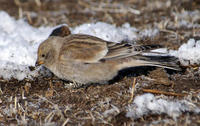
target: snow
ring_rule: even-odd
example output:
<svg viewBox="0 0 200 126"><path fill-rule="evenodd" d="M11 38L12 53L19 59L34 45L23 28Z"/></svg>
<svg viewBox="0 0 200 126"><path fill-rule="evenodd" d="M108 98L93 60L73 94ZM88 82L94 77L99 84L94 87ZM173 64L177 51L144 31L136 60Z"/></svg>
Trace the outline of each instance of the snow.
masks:
<svg viewBox="0 0 200 126"><path fill-rule="evenodd" d="M152 94L147 93L136 97L135 98L132 104L131 104L127 107L127 111L128 111L126 115L127 117L131 117L135 119L138 118L139 118L145 115L152 114L166 114L174 119L180 115L185 112L192 112L198 114L200 114L200 108L199 108L191 102L186 100L180 100L172 101L165 99L156 97Z"/></svg>
<svg viewBox="0 0 200 126"><path fill-rule="evenodd" d="M157 29L144 29L144 30L140 32L140 37L142 38L147 37L151 37L151 38L156 36L157 34L158 36L159 30Z"/></svg>
<svg viewBox="0 0 200 126"><path fill-rule="evenodd" d="M190 39L185 44L181 45L177 51L173 50L169 50L171 51L169 53L174 56L178 57L180 60L181 64L186 66L192 64L200 64L200 40Z"/></svg>
<svg viewBox="0 0 200 126"><path fill-rule="evenodd" d="M154 52L161 53L158 55L169 55L174 56L178 58L181 64L181 65L185 66L197 64L200 64L200 40L196 40L192 38L190 38L187 42L181 45L178 50L169 50L166 48L162 48L153 50L152 52ZM154 53L143 53L146 55L157 55Z"/></svg>
<svg viewBox="0 0 200 126"><path fill-rule="evenodd" d="M20 80L24 79L26 77L30 77L36 74L36 72L31 72L28 68L28 66L34 66L37 57L36 54L38 45L45 39L47 38L50 33L52 28L46 27L35 28L31 26L22 19L18 20L16 20L8 15L6 12L0 11L0 51L1 49L0 56L0 76L4 78L5 79L9 79L12 77L17 79Z"/></svg>
<svg viewBox="0 0 200 126"><path fill-rule="evenodd" d="M191 11L186 11L183 9L180 13L176 12L171 13L174 15L174 16L176 20L176 24L177 26L175 27L192 28L200 28L200 24L197 22L200 20L200 16L198 15L200 15L200 11L199 10Z"/></svg>
<svg viewBox="0 0 200 126"><path fill-rule="evenodd" d="M22 19L17 20L13 18L3 11L0 11L0 51L1 49L0 56L0 77L3 77L5 79L15 78L21 80L27 78L37 77L39 68L31 72L29 69L30 66L35 66L37 55L37 51L39 44L47 38L55 27L41 27L37 28L33 27L26 22ZM159 34L159 30L155 28L149 29L151 28L140 30L136 29L135 27L131 27L129 23L126 23L121 26L117 26L109 24L102 22L97 22L95 23L87 23L70 29L73 34L79 33L91 35L99 37L105 40L116 42L120 42L124 40L134 43L136 40L141 39L147 37L154 37ZM200 46L200 42L193 39L189 39L187 43L182 45L178 50L170 50L168 54L178 57L184 65L188 65L190 60L190 64L199 64L200 62ZM167 52L167 49L161 49L160 52Z"/></svg>
<svg viewBox="0 0 200 126"><path fill-rule="evenodd" d="M121 27L117 27L114 25L109 24L102 22L99 22L95 23L91 23L83 24L72 29L72 34L76 34L80 33L82 34L86 34L98 37L108 41L119 42L121 42L123 40L134 40L138 37L136 32L139 31L136 28L130 27L131 26L127 23L126 23Z"/></svg>
<svg viewBox="0 0 200 126"><path fill-rule="evenodd" d="M37 55L37 51L39 44L47 38L55 27L43 27L35 28L30 25L22 19L17 20L13 18L3 11L0 11L0 73L0 77L7 79L15 78L21 80L27 78L37 77L39 68L33 71L29 70L29 66L34 66L36 61ZM158 98L151 94L144 94L135 98L134 102L127 107L127 117L138 118L149 113L154 114L160 114L164 113L174 118L175 118L184 112L189 112L200 113L200 109L190 102L186 100L175 101L171 101L166 99ZM138 39L146 37L153 37L159 34L159 29L149 29L139 30L135 28L130 26L130 24L126 23L118 27L114 25L109 24L102 22L98 22L96 23L88 23L72 28L70 28L73 34L81 33L96 36L108 41L119 42L123 40L131 41L133 42ZM167 50L166 48L157 50L157 52L164 53L169 53L171 55L178 57L183 65L196 64L200 64L200 40L196 40L191 38L177 50ZM114 111L119 111L114 105L110 110L103 113L106 116Z"/></svg>

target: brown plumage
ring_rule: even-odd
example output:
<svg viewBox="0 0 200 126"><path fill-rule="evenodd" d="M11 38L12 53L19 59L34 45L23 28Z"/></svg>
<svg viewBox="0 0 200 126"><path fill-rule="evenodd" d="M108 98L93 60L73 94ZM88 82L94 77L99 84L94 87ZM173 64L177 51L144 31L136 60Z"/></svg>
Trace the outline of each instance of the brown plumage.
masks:
<svg viewBox="0 0 200 126"><path fill-rule="evenodd" d="M58 36L62 37L70 35L71 33L70 29L68 27L64 25L63 25L59 27L58 27L52 31L52 33L48 36Z"/></svg>
<svg viewBox="0 0 200 126"><path fill-rule="evenodd" d="M120 70L127 68L139 66L156 66L176 70L180 70L179 66L176 64L175 59L177 59L173 57L151 56L145 56L141 53L148 52L153 49L161 47L157 45L142 45L144 46L137 45L133 45L126 43L118 43L106 41L96 37L87 35L75 34L73 35L69 35L64 37L56 36L51 36L40 45L38 51L38 55L37 64L42 64L60 78L66 80L74 81L82 84L93 83L103 83L113 78L117 75Z"/></svg>

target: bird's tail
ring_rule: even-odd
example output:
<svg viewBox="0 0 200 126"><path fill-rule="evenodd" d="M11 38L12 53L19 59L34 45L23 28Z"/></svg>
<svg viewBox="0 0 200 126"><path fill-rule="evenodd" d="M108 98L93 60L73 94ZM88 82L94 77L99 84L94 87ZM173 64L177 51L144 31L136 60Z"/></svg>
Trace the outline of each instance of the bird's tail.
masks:
<svg viewBox="0 0 200 126"><path fill-rule="evenodd" d="M136 55L131 58L131 60L125 60L120 64L118 65L122 68L132 67L141 66L153 66L165 68L175 70L180 71L182 70L179 64L179 62L177 58L172 56L154 56L156 55L152 56L140 55Z"/></svg>
<svg viewBox="0 0 200 126"><path fill-rule="evenodd" d="M143 63L144 61L144 65L150 66L154 66L161 67L174 70L181 71L181 68L180 67L178 58L177 58L173 56L146 56L142 55L141 57L141 55L137 57L136 55L136 57L137 59L142 61Z"/></svg>

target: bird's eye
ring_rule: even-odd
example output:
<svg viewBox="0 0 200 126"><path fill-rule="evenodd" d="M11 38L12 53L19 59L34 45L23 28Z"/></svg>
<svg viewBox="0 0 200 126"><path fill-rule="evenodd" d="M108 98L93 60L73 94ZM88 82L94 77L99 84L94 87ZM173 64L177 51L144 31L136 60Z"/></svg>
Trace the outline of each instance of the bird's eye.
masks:
<svg viewBox="0 0 200 126"><path fill-rule="evenodd" d="M42 57L45 57L45 54L42 54Z"/></svg>

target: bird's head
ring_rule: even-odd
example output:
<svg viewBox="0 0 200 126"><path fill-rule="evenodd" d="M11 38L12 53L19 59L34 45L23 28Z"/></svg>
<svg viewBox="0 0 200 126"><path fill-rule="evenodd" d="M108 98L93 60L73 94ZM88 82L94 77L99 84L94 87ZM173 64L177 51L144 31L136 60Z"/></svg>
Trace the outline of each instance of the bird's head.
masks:
<svg viewBox="0 0 200 126"><path fill-rule="evenodd" d="M54 45L55 38L51 37L49 38L42 43L40 45L38 49L37 56L36 66L42 65L42 64L46 67L50 66L51 65L55 62L56 51L55 44Z"/></svg>

